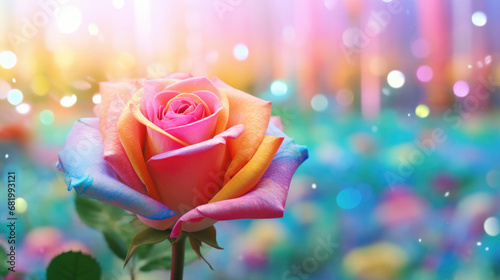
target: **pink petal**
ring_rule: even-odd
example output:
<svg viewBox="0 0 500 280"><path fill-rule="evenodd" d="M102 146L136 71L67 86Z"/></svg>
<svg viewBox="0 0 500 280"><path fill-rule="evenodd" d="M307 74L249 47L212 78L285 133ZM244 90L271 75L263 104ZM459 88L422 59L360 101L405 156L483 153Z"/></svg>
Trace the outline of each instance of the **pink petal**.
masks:
<svg viewBox="0 0 500 280"><path fill-rule="evenodd" d="M279 116L271 116L270 120L270 124L271 123L275 126L280 130L283 131L283 129L281 119Z"/></svg>
<svg viewBox="0 0 500 280"><path fill-rule="evenodd" d="M117 128L118 120L125 103L118 95L115 95L113 100L109 106L103 137L103 146L104 148L103 157L126 184L142 194L146 194L147 192L146 188L136 173L130 162L130 161L120 141Z"/></svg>
<svg viewBox="0 0 500 280"><path fill-rule="evenodd" d="M218 192L222 185L223 176L230 160L225 140L237 138L244 130L243 124L233 127L209 140L203 142L167 152L154 156L148 160L147 165L155 185L164 204L171 207L177 213L184 213L199 205L206 203Z"/></svg>
<svg viewBox="0 0 500 280"><path fill-rule="evenodd" d="M220 221L223 220L246 219L276 218L282 217L291 180L297 168L307 157L307 149L303 146L298 145L294 143L293 139L289 138L276 127L270 123L266 134L283 137L285 138L267 171L254 188L244 195L238 198L201 205L183 215L176 223L172 232L171 237L177 237L181 230L199 231L204 228L204 220L208 219ZM182 223L187 223L185 227Z"/></svg>

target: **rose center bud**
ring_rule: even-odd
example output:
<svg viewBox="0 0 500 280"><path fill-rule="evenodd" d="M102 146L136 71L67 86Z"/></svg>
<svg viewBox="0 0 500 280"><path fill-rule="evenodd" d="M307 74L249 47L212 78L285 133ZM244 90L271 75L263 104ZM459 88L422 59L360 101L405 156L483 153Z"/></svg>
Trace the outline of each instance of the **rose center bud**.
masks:
<svg viewBox="0 0 500 280"><path fill-rule="evenodd" d="M191 121L197 121L202 119L211 114L210 113L206 104L201 99L197 100L193 100L190 96L180 96L174 98L168 102L163 109L160 117L159 115L159 119L165 121L176 119L188 116L193 119Z"/></svg>

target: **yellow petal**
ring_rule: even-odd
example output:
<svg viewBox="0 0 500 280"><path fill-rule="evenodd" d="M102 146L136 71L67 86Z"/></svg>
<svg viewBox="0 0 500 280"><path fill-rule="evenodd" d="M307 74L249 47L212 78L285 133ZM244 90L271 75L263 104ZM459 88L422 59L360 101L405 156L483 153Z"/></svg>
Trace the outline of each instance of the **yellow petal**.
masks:
<svg viewBox="0 0 500 280"><path fill-rule="evenodd" d="M229 115L227 127L231 127L240 124L245 125L245 130L241 136L228 142L232 158L233 159L226 173L226 182L248 163L253 156L263 140L270 120L271 112L271 102L263 100L254 96L232 88L219 88L220 92L227 97L229 104Z"/></svg>
<svg viewBox="0 0 500 280"><path fill-rule="evenodd" d="M215 93L219 98L220 106L221 104L222 108L219 112L218 118L215 130L215 135L217 135L221 133L231 126L228 125L229 111L229 104L228 99L225 93L223 92L219 92L220 94L218 95Z"/></svg>
<svg viewBox="0 0 500 280"><path fill-rule="evenodd" d="M147 188L149 196L158 201L161 201L155 186L152 180L146 165L143 154L143 148L145 144L146 136L146 127L135 118L130 110L131 104L137 105L140 104L140 99L142 95L142 89L132 96L127 104L124 108L119 118L117 127L120 140L129 159L136 173Z"/></svg>
<svg viewBox="0 0 500 280"><path fill-rule="evenodd" d="M284 138L283 137L265 136L257 150L249 162L235 175L224 186L209 202L210 203L235 198L242 196L253 188L264 174L270 165Z"/></svg>

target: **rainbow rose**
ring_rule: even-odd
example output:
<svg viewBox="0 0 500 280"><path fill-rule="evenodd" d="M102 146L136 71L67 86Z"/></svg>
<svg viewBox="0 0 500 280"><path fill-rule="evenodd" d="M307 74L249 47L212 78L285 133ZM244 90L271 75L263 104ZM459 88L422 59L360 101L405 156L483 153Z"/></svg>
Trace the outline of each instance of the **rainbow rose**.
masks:
<svg viewBox="0 0 500 280"><path fill-rule="evenodd" d="M271 117L271 102L265 101L231 87L217 79L210 80L204 77L193 77L188 74L174 74L161 79L142 79L120 82L105 82L100 84L101 104L96 108L97 118L82 118L75 123L59 156L58 168L65 172L65 180L69 190L74 189L81 196L96 199L135 213L144 224L161 230L173 227L171 237L177 237L181 230L192 232L202 230L221 220L272 218L282 217L291 178L298 167L307 157L306 147L297 145L281 131L281 123L279 117Z"/></svg>

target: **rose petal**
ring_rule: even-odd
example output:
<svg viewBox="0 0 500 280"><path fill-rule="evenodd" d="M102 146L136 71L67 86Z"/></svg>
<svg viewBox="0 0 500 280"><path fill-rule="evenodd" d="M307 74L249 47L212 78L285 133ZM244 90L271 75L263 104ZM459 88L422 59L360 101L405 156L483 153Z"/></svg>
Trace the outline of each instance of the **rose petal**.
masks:
<svg viewBox="0 0 500 280"><path fill-rule="evenodd" d="M215 135L222 133L227 128L238 124L228 125L229 109L229 104L226 95L221 93L218 89L211 81L204 77L196 77L179 81L168 86L163 90L170 90L188 93L193 93L199 91L208 91L212 93L216 96L219 101L222 108L217 119L217 122L215 130Z"/></svg>
<svg viewBox="0 0 500 280"><path fill-rule="evenodd" d="M110 105L117 95L125 104L129 100L132 95L139 89L139 86L134 79L129 81L115 82L102 82L98 85L100 86L101 102L99 106L99 114L101 135L105 135L105 127L107 120L107 116Z"/></svg>
<svg viewBox="0 0 500 280"><path fill-rule="evenodd" d="M217 220L252 219L259 218L273 218L282 217L283 214L289 187L292 177L298 167L307 157L307 151L306 147L295 144L293 140L284 134L276 127L270 123L266 134L285 138L268 169L254 188L243 196L236 198L207 204L199 206L185 214L177 221L172 231L171 237L174 238L178 236L181 230L198 231L206 227L206 219Z"/></svg>
<svg viewBox="0 0 500 280"><path fill-rule="evenodd" d="M157 79L145 80L143 88L143 97L140 103L139 102L142 114L150 120L154 120L154 98L158 93L163 91L169 85L177 82L177 79L170 79L167 78L163 79Z"/></svg>
<svg viewBox="0 0 500 280"><path fill-rule="evenodd" d="M270 120L270 124L271 123L280 130L283 131L283 127L282 125L281 118L278 116L271 116Z"/></svg>
<svg viewBox="0 0 500 280"><path fill-rule="evenodd" d="M105 128L105 133L103 135L103 146L104 148L103 157L125 183L129 186L143 194L148 193L146 188L134 170L126 153L120 141L117 128L119 116L125 105L124 101L117 95L115 95L113 100L109 106Z"/></svg>
<svg viewBox="0 0 500 280"><path fill-rule="evenodd" d="M191 115L179 116L179 119L174 119L165 122L157 119L161 112L157 111L161 108L161 104L166 104L175 97L179 95L180 93L176 91L165 91L157 94L154 98L153 107L154 105L154 109L153 119L150 119L154 124L190 144L193 144L198 142L207 140L215 135L215 130L208 135L199 132L199 124L192 124L198 126L193 128L185 127L178 130L191 130L190 135L195 130L198 140L183 139L182 134L186 134L186 132L180 131L176 132L176 127L186 125L188 125L193 122L195 114L198 114L198 120L194 121L201 121L200 112L195 112ZM215 94L207 91L196 91L191 94L202 100L208 108L209 112L206 112L206 115L211 114L218 114L221 109L220 103ZM214 116L213 124L208 126L213 127L216 125L218 115ZM202 110L204 107L197 106L196 110Z"/></svg>
<svg viewBox="0 0 500 280"><path fill-rule="evenodd" d="M147 119L142 113L138 107L136 103L131 103L129 109L132 116L141 124L147 129L147 134L143 157L147 160L151 157L160 153L171 150L178 149L184 146L188 146L189 144L168 133L157 126Z"/></svg>
<svg viewBox="0 0 500 280"><path fill-rule="evenodd" d="M165 230L174 224L178 218L178 215L173 216L169 218L160 220L154 220L143 217L139 215L137 215L138 219L148 226L159 230Z"/></svg>
<svg viewBox="0 0 500 280"><path fill-rule="evenodd" d="M204 141L208 140L214 137L215 133L215 129L217 122L217 118L223 108L221 108L211 115L198 121L193 122L188 124L167 129L166 132L171 134L185 142L189 144L195 144Z"/></svg>
<svg viewBox="0 0 500 280"><path fill-rule="evenodd" d="M226 182L240 170L244 166L248 163L256 151L263 139L265 134L263 127L267 127L271 116L271 102L260 99L251 95L235 89L224 83L218 79L213 79L221 92L227 96L229 103L230 112L227 126L233 126L236 124L244 124L246 129L242 136L237 139L229 141L229 146L231 153L233 159L226 173Z"/></svg>
<svg viewBox="0 0 500 280"><path fill-rule="evenodd" d="M74 188L77 193L84 197L91 198L105 202L109 204L155 220L164 219L176 215L168 207L136 191L119 181L117 175L114 171L103 158L103 150L102 141L99 130L99 120L96 118L85 118L76 122L71 131L62 150L60 151L58 164L59 168L65 172L65 180L69 190Z"/></svg>
<svg viewBox="0 0 500 280"><path fill-rule="evenodd" d="M199 205L206 203L219 191L222 186L224 173L230 160L226 145L226 140L236 138L241 135L244 129L243 124L233 127L209 140L182 148L170 151L154 156L148 160L147 165L154 182L157 187L162 202L181 215Z"/></svg>
<svg viewBox="0 0 500 280"><path fill-rule="evenodd" d="M193 77L191 73L187 73L177 72L179 73L174 73L169 75L164 78L166 79L176 79L181 80Z"/></svg>
<svg viewBox="0 0 500 280"><path fill-rule="evenodd" d="M118 120L117 129L120 140L129 160L137 174L146 187L148 192L148 195L154 199L161 202L156 188L147 169L143 153L143 149L146 139L146 127L138 121L133 115L130 106L135 104L139 104L142 96L142 91L139 91L133 95L123 110Z"/></svg>
<svg viewBox="0 0 500 280"><path fill-rule="evenodd" d="M252 189L257 183L263 175L271 163L283 140L283 137L265 136L265 137L257 151L249 162L234 176L227 182L224 186L210 201L210 203L240 197Z"/></svg>
<svg viewBox="0 0 500 280"><path fill-rule="evenodd" d="M153 156L163 152L177 149L207 140L213 137L215 133L215 127L217 123L218 115L222 112L222 108L210 116L199 121L190 124L169 129L163 130L149 120L143 115L141 110L137 108L137 102L132 102L129 107L132 116L140 123L147 127L147 135L144 156L148 161Z"/></svg>

